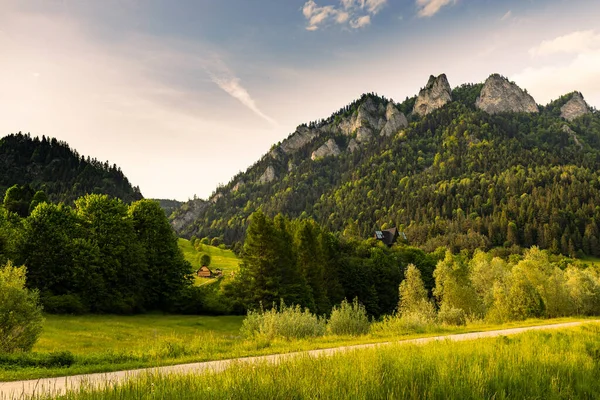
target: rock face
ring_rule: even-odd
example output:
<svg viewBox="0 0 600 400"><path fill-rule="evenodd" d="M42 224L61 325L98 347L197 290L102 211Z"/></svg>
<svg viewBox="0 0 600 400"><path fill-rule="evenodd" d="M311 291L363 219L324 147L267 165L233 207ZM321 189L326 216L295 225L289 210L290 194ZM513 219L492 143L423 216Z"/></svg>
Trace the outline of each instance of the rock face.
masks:
<svg viewBox="0 0 600 400"><path fill-rule="evenodd" d="M571 121L575 119L591 112L589 107L585 101L582 94L579 92L574 92L572 97L566 104L561 107L561 117L569 121Z"/></svg>
<svg viewBox="0 0 600 400"><path fill-rule="evenodd" d="M505 78L497 74L492 74L486 81L482 89L480 96L476 101L476 107L490 114L510 112L538 113L538 107L534 99L515 84L510 82Z"/></svg>
<svg viewBox="0 0 600 400"><path fill-rule="evenodd" d="M269 183L273 181L276 177L275 170L273 166L268 166L258 181L261 184Z"/></svg>
<svg viewBox="0 0 600 400"><path fill-rule="evenodd" d="M339 124L339 129L346 135L353 135L356 131L356 142L361 143L368 141L373 136L374 132L379 132L385 126L386 122L382 115L385 109L379 109L372 98L368 98L365 102L360 105L357 111L357 114Z"/></svg>
<svg viewBox="0 0 600 400"><path fill-rule="evenodd" d="M396 108L391 101L387 106L386 113L386 117L387 121L381 132L382 135L386 136L390 136L396 133L401 129L408 127L408 121L405 115Z"/></svg>
<svg viewBox="0 0 600 400"><path fill-rule="evenodd" d="M352 153L359 148L359 146L355 139L351 139L347 147L347 150L351 153Z"/></svg>
<svg viewBox="0 0 600 400"><path fill-rule="evenodd" d="M211 197L209 201L214 204L218 202L218 200L222 198L223 196L223 194L219 192L220 193L216 193L213 197Z"/></svg>
<svg viewBox="0 0 600 400"><path fill-rule="evenodd" d="M280 147L284 153L289 154L294 152L298 150L307 144L319 135L321 133L316 129L311 129L305 126L299 126L295 132L289 137L283 141Z"/></svg>
<svg viewBox="0 0 600 400"><path fill-rule="evenodd" d="M583 146L579 140L577 134L566 124L562 126L562 131L566 133L573 138L573 139L575 143L579 148L583 148Z"/></svg>
<svg viewBox="0 0 600 400"><path fill-rule="evenodd" d="M451 89L449 83L445 74L441 74L437 78L432 75L429 79L427 85L420 91L413 110L413 113L417 115L424 116L442 107L446 104L451 101Z"/></svg>
<svg viewBox="0 0 600 400"><path fill-rule="evenodd" d="M341 154L339 147L333 139L329 139L328 141L312 153L311 158L313 160L329 156L337 156Z"/></svg>
<svg viewBox="0 0 600 400"><path fill-rule="evenodd" d="M244 185L244 181L242 180L241 180L237 182L236 183L231 190L232 192L236 192Z"/></svg>
<svg viewBox="0 0 600 400"><path fill-rule="evenodd" d="M187 228L199 217L203 210L207 207L209 203L203 200L198 199L194 200L191 200L184 204L180 209L175 212L174 216L171 221L171 225L178 234L184 233Z"/></svg>

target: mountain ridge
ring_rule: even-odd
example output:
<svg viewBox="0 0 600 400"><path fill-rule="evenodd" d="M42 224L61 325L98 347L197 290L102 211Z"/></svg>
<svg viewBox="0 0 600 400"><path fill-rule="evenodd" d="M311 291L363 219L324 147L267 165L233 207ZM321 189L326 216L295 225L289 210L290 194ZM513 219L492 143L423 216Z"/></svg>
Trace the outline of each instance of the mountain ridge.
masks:
<svg viewBox="0 0 600 400"><path fill-rule="evenodd" d="M540 135L550 135L551 141L571 143L574 151L596 154L599 142L596 133L597 113L586 113L571 121L560 117L560 109L574 96L573 92L539 108L539 112L533 114L496 111L489 113L480 109L482 93L487 84L466 84L452 89L451 100L422 117L413 112L419 97L408 98L400 104L374 94L367 94L323 120L302 125L246 171L235 176L230 183L217 189L211 198L217 200L203 209L191 223L178 229L181 235L219 236L228 244L242 240L247 217L254 210L261 208L269 213L281 212L292 217L311 217L340 233L357 224L360 235L367 236L372 229L382 225L400 225L406 228L419 222L410 218L400 218L398 210L393 209L405 200L394 199L391 193L399 193L403 178L422 180L423 171L435 172L441 180L460 176L461 158L482 152L481 146L499 145L513 150L506 158L518 154L524 167L530 167L537 163L549 169L550 165L566 165L570 161L560 154L558 147L545 148ZM404 115L406 122L399 125L393 134L382 134L382 128L389 119L386 112L390 105ZM368 204L352 213L343 198L362 203L367 199L381 199L382 207L365 217L365 210L374 208ZM502 76L495 74L486 80L508 86L501 90L526 93ZM390 184L391 176L372 177L384 158L391 167L381 168L394 175L394 182ZM352 191L365 179L373 180L362 195L344 193ZM462 125L473 124L470 131L449 135L448 131L456 129L462 119ZM438 79L448 80L443 74L436 78L432 76L421 93L435 86ZM327 145L339 149L321 157L314 153ZM539 160L538 152L547 152L549 161ZM594 135L585 135L586 125L592 124ZM501 239L491 240L488 232L481 233L491 243L497 244ZM497 167L503 164L495 155L489 155ZM451 165L455 174L441 175ZM537 151L528 141L540 142ZM269 170L269 180L259 180ZM416 241L423 245L431 237ZM418 152L403 158L402 153ZM448 142L444 136L450 136L454 142ZM458 150L446 150L457 144ZM489 217L482 211L480 217ZM510 163L501 168L511 168Z"/></svg>

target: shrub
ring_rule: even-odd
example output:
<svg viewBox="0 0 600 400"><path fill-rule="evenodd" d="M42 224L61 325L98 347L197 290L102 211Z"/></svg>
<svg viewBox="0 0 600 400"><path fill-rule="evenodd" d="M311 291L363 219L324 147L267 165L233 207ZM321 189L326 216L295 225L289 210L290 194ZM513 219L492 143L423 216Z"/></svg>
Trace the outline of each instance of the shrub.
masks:
<svg viewBox="0 0 600 400"><path fill-rule="evenodd" d="M25 284L26 267L14 267L10 261L4 266L0 268L0 353L10 353L20 351L30 351L41 333L43 321L38 292L26 289Z"/></svg>
<svg viewBox="0 0 600 400"><path fill-rule="evenodd" d="M439 310L438 317L439 322L443 324L449 325L462 326L466 325L466 314L463 309L455 308L450 306L442 305L441 309Z"/></svg>
<svg viewBox="0 0 600 400"><path fill-rule="evenodd" d="M249 311L246 318L244 320L240 331L243 336L248 337L261 336L271 339L278 337L289 339L295 338L297 339L321 336L325 333L326 327L324 319L320 318L312 313L307 309L302 310L299 305L287 307L282 300L279 310L275 307L267 311L263 309L256 311Z"/></svg>
<svg viewBox="0 0 600 400"><path fill-rule="evenodd" d="M365 308L364 306L359 303L357 298L350 304L344 299L340 305L333 308L328 324L328 329L331 334L338 335L358 335L367 334L370 329L370 325Z"/></svg>
<svg viewBox="0 0 600 400"><path fill-rule="evenodd" d="M75 363L75 357L70 351L62 351L61 352L39 353L24 353L4 354L0 353L0 366L12 368L16 367L25 368L37 367L38 368L69 367Z"/></svg>

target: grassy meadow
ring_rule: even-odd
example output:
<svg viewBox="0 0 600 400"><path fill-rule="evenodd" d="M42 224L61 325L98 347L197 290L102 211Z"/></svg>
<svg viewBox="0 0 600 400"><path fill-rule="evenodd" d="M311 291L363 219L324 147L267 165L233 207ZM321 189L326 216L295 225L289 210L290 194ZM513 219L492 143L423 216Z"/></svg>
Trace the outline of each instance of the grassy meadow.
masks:
<svg viewBox="0 0 600 400"><path fill-rule="evenodd" d="M382 348L356 350L327 357L315 358L304 356L285 361L278 365L262 364L238 364L220 373L209 372L202 375L171 375L149 374L120 385L112 385L100 390L82 389L59 398L75 400L94 399L192 399L199 398L224 399L489 399L595 399L600 391L600 324L590 324L579 327L547 332L530 332L514 336L493 338L464 342L436 342L425 345L393 345Z"/></svg>
<svg viewBox="0 0 600 400"><path fill-rule="evenodd" d="M8 381L111 371L251 356L273 354L367 343L390 341L444 334L460 333L565 322L579 320L575 318L529 320L498 325L479 323L471 323L465 327L434 326L411 329L390 327L378 322L372 324L370 333L361 336L335 335L328 334L318 338L292 339L258 337L246 338L240 334L243 318L238 316L178 316L154 314L132 316L110 316L104 315L70 316L47 315L42 336L31 353L0 358L0 381ZM62 363L64 352L68 352L70 362Z"/></svg>
<svg viewBox="0 0 600 400"><path fill-rule="evenodd" d="M226 278L239 270L239 260L233 251L221 249L214 246L202 244L199 250L193 247L189 240L181 238L179 238L178 243L179 247L182 251L185 258L192 266L194 272L198 270L201 266L200 260L203 254L208 254L211 258L210 269L214 271L216 268L223 270L223 276ZM200 285L215 282L215 279L206 279L196 277L195 279L196 285Z"/></svg>

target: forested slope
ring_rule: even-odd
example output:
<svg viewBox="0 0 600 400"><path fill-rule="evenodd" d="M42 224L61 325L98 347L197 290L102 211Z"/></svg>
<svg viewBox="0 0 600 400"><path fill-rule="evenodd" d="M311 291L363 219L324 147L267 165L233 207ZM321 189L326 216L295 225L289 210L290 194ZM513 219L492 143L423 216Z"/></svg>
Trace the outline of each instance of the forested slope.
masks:
<svg viewBox="0 0 600 400"><path fill-rule="evenodd" d="M9 135L0 139L0 196L4 197L5 191L13 185L28 186L24 189L31 192L29 198L36 190L43 190L51 201L69 203L82 196L90 193L105 194L119 198L126 202L131 202L142 198L139 188L132 186L119 167L80 155L67 144L54 138L40 138L25 134L18 133Z"/></svg>
<svg viewBox="0 0 600 400"><path fill-rule="evenodd" d="M329 229L356 237L369 237L376 228L397 226L406 233L410 243L432 250L444 244L456 249L490 248L496 246L537 246L566 254L583 253L599 256L600 184L600 114L586 105L578 92L570 93L545 106L537 106L529 95L501 76L493 74L485 84L463 85L447 93L447 100L441 105L436 95L443 91L445 76L433 77L417 98L408 99L399 104L370 93L324 120L302 126L245 172L233 178L229 184L219 188L194 222L181 228L179 233L222 238L227 244L243 240L249 214L260 208L269 216L281 213L290 217L311 217ZM488 87L501 84L507 99L489 99ZM391 135L387 127L399 114L408 116L406 121L394 125ZM565 112L576 106L585 108L575 115ZM422 113L412 112L416 100ZM523 98L511 103L515 93Z"/></svg>

